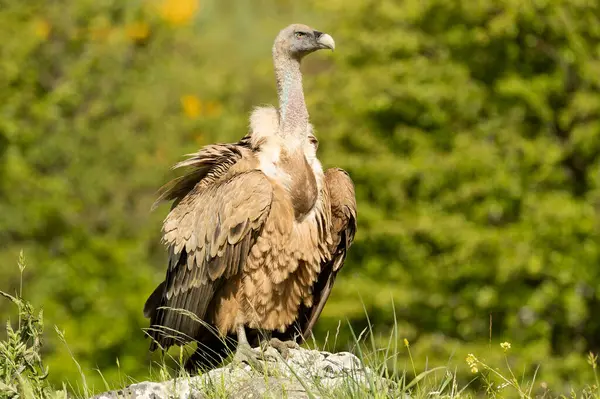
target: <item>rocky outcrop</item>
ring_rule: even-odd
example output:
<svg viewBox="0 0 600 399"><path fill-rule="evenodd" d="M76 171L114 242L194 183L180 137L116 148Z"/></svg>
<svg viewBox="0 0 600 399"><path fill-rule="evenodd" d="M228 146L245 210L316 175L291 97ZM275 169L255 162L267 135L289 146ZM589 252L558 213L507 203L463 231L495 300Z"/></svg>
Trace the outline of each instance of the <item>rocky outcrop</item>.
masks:
<svg viewBox="0 0 600 399"><path fill-rule="evenodd" d="M393 388L393 382L377 376L373 371L363 365L357 357L347 352L333 354L326 352L299 348L290 350L286 360L274 349L270 347L264 353L265 360L258 369L245 364L232 364L213 370L201 375L176 379L163 382L144 382L132 385L120 390L107 392L93 397L93 399L172 399L231 398L242 398L246 399L267 397L274 398L345 397L351 396L361 397L374 388L380 393Z"/></svg>

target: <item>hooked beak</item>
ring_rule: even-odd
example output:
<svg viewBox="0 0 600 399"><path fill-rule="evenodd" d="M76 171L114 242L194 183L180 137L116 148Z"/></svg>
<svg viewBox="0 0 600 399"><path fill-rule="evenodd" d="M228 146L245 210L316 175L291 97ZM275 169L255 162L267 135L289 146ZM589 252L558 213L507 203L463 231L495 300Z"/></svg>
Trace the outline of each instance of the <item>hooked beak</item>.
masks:
<svg viewBox="0 0 600 399"><path fill-rule="evenodd" d="M328 48L334 51L335 47L335 43L332 37L328 34L321 34L317 36L317 42L322 49Z"/></svg>

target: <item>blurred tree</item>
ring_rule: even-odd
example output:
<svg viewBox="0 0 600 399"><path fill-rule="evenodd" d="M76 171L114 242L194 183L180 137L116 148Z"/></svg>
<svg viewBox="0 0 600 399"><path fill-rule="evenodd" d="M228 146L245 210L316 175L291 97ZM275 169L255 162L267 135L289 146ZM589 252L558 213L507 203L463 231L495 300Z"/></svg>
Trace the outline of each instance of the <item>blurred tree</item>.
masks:
<svg viewBox="0 0 600 399"><path fill-rule="evenodd" d="M335 68L311 87L313 118L323 143L321 147L326 160L349 169L358 187L360 225L348 267L326 312L332 323L342 314L354 320L364 319L362 305L353 300L358 290L373 321L378 327L393 324L392 295L404 335L420 338L415 346L424 362L426 354L444 362L455 351L487 343L490 327L493 339L509 338L525 349L530 363L543 363L542 373L558 366L572 378L577 378L574 368L584 365L583 350L600 350L600 321L594 316L600 312L600 156L600 9L597 3L584 1L450 1L380 1L318 3L340 21L331 27L339 46Z"/></svg>

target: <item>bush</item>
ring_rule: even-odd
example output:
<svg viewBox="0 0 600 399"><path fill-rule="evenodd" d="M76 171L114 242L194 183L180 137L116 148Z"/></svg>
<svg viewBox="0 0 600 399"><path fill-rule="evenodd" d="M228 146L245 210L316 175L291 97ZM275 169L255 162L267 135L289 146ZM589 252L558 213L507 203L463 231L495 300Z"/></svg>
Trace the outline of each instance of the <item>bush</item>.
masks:
<svg viewBox="0 0 600 399"><path fill-rule="evenodd" d="M333 138L322 145L326 162L348 168L357 185L359 209L358 239L326 312L330 325L341 314L357 321L364 317L363 309L354 299L359 291L377 330L393 324L392 297L404 334L415 341L415 351L422 350L438 361L444 361L455 352L462 358L468 350L508 338L522 350L531 374L540 363L542 380L549 379L554 389L563 390L558 381L565 378L575 385L585 361L585 351L600 349L600 276L598 266L600 259L600 137L599 10L597 4L556 0L523 3L511 1L382 1L329 3L327 12L340 18L331 28L339 44L334 69L311 88L315 121L321 137Z"/></svg>
<svg viewBox="0 0 600 399"><path fill-rule="evenodd" d="M22 299L20 295L13 296L1 291L0 296L8 299L17 307L18 315L17 330L13 329L10 320L6 323L6 340L0 342L0 398L23 398L27 399L66 398L63 391L53 391L46 381L48 370L44 365L41 358L43 323L43 312L36 313L30 303ZM19 260L19 267L21 274L26 267L22 251Z"/></svg>

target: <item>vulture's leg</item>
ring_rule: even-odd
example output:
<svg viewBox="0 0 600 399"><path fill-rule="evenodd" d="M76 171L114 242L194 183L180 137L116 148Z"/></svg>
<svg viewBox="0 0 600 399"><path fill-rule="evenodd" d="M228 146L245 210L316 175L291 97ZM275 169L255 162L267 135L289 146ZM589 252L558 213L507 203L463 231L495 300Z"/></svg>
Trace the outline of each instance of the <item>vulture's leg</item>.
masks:
<svg viewBox="0 0 600 399"><path fill-rule="evenodd" d="M245 329L243 323L239 323L237 329L237 336L238 346L241 345L245 345L249 347L250 347L246 334Z"/></svg>
<svg viewBox="0 0 600 399"><path fill-rule="evenodd" d="M239 363L245 362L255 369L265 373L266 371L264 361L269 360L269 356L265 353L261 351L262 353L254 351L248 342L248 341L243 323L239 323L237 329L237 346L233 361Z"/></svg>

